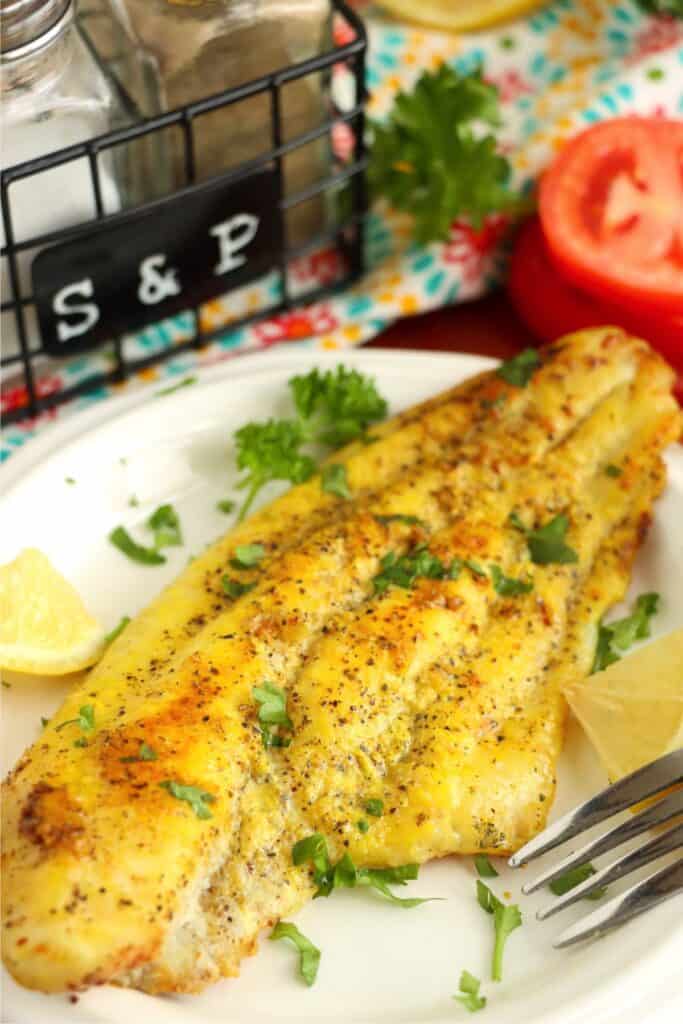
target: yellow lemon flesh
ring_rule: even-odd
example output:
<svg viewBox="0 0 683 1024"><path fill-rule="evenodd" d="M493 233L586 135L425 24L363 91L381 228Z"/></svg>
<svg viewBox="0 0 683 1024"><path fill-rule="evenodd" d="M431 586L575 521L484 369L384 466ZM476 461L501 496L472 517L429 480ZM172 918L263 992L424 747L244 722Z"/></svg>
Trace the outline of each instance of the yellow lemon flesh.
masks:
<svg viewBox="0 0 683 1024"><path fill-rule="evenodd" d="M19 672L49 675L63 675L88 667L98 660L103 650L105 635L103 627L87 610L75 589L53 566L45 554L36 549L24 549L14 561L0 567L0 668Z"/></svg>
<svg viewBox="0 0 683 1024"><path fill-rule="evenodd" d="M683 745L683 627L641 648L606 669L566 688L563 694L601 758L611 780L616 780L659 757Z"/></svg>
<svg viewBox="0 0 683 1024"><path fill-rule="evenodd" d="M463 0L425 0L417 5L414 0L379 0L380 5L399 18L433 28L455 31L479 29L502 21L516 17L541 5L541 0Z"/></svg>

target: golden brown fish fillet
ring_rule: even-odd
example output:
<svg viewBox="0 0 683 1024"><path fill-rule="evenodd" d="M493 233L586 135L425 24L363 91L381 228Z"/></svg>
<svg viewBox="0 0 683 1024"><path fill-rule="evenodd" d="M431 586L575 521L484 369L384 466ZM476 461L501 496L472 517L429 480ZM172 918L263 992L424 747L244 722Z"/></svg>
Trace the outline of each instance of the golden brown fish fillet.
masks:
<svg viewBox="0 0 683 1024"><path fill-rule="evenodd" d="M291 863L291 844L314 830L325 834L335 858L348 848L358 865L395 865L456 852L509 852L543 827L554 791L554 769L563 734L562 677L589 671L600 616L625 591L632 561L664 479L660 452L681 430L668 370L646 345L612 328L571 335L544 353L544 364L527 388L516 388L488 373L382 427L376 444L352 446L334 458L344 461L355 500L345 503L321 493L319 478L296 488L223 539L193 565L123 632L99 665L73 693L7 781L3 807L3 956L19 982L51 992L110 980L154 991L192 991L236 970L263 927L300 906L314 891L309 874ZM458 557L534 579L530 594L499 596L490 580L465 569L456 580L427 580L374 595L372 580L387 552L405 553L420 542L445 561ZM571 520L568 541L579 555L576 564L531 565L523 536L507 524L513 509L528 523L544 523L561 511ZM264 750L251 689L267 680L285 689L293 728L290 748ZM259 568L243 575L257 586L234 603L220 592L220 578L236 545L259 540L269 553ZM160 786L166 779L200 788L215 797L206 820ZM74 746L74 726L57 729L85 704L94 705L96 729L86 748ZM370 796L384 800L385 812L364 836L355 828L363 804ZM158 753L155 761L121 761L137 754L143 741ZM420 517L422 525L376 519L389 513ZM618 463L623 472L616 478L603 472L607 463Z"/></svg>

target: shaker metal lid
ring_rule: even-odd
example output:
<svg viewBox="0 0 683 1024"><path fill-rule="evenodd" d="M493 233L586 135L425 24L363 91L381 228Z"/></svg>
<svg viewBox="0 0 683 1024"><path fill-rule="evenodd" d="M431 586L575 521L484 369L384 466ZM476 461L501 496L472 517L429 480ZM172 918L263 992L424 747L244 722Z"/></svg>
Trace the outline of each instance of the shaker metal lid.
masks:
<svg viewBox="0 0 683 1024"><path fill-rule="evenodd" d="M0 51L4 60L15 59L25 56L49 43L51 39L60 33L72 12L73 0L0 0Z"/></svg>

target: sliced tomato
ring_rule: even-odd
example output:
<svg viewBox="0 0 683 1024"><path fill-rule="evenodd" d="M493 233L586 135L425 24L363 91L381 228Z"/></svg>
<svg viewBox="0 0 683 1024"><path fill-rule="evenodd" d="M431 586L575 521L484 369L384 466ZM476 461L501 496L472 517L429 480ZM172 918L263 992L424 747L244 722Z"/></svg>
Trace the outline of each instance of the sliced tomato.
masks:
<svg viewBox="0 0 683 1024"><path fill-rule="evenodd" d="M683 314L683 122L629 117L598 124L569 141L541 180L539 209L544 233L553 257L567 279L584 290L615 305L627 304L631 309Z"/></svg>
<svg viewBox="0 0 683 1024"><path fill-rule="evenodd" d="M521 318L540 340L552 341L566 333L588 327L608 324L622 327L630 332L647 340L664 355L675 368L683 371L683 316L656 316L642 312L638 313L600 301L565 280L551 258L539 218L534 217L523 225L517 237L511 260L508 282L508 291Z"/></svg>

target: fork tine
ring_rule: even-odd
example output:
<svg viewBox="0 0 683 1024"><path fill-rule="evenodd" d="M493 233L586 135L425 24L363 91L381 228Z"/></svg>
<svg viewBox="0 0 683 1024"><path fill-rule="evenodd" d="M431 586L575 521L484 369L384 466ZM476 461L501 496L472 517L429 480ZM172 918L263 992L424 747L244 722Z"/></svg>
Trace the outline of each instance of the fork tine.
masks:
<svg viewBox="0 0 683 1024"><path fill-rule="evenodd" d="M539 920L543 920L557 913L600 888L609 884L652 862L662 856L679 848L683 848L683 822L662 834L653 838L638 848L626 854L611 864L606 866L561 896L536 914Z"/></svg>
<svg viewBox="0 0 683 1024"><path fill-rule="evenodd" d="M564 948L591 937L601 935L644 913L659 904L683 892L683 858L643 880L625 892L615 897L592 913L568 928L553 942L554 948Z"/></svg>
<svg viewBox="0 0 683 1024"><path fill-rule="evenodd" d="M632 817L567 856L541 873L538 877L522 886L522 893L530 894L571 870L586 863L594 858L612 850L627 841L655 826L660 825L683 813L683 790L676 790Z"/></svg>
<svg viewBox="0 0 683 1024"><path fill-rule="evenodd" d="M683 782L683 747L639 769L610 786L565 815L533 839L513 855L508 862L511 867L518 867L547 852L581 832L625 809L678 783Z"/></svg>

